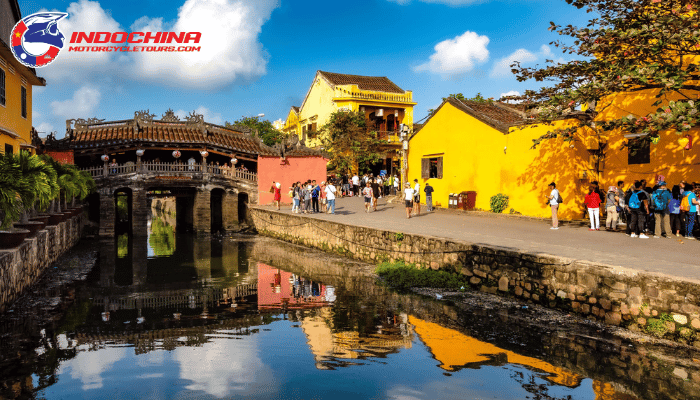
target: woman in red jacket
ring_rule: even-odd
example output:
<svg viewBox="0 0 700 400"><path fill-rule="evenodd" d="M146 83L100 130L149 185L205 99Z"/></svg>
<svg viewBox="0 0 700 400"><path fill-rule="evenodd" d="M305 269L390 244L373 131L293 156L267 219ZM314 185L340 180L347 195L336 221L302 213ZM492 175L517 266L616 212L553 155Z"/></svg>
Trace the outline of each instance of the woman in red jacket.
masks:
<svg viewBox="0 0 700 400"><path fill-rule="evenodd" d="M599 210L601 200L599 195L593 187L589 187L589 194L585 197L584 204L586 204L591 224L589 231L595 231L599 230L600 226L599 218L600 216L600 208Z"/></svg>

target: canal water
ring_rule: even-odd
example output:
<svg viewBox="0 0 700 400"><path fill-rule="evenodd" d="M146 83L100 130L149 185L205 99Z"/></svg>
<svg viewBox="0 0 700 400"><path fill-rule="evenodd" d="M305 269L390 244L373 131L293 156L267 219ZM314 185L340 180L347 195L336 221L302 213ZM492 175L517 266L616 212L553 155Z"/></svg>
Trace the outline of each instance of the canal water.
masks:
<svg viewBox="0 0 700 400"><path fill-rule="evenodd" d="M147 239L122 235L111 241L83 243L55 270L78 270L89 255L98 254L94 268L87 267L82 280L57 287L45 282L11 312L0 318L0 399L28 398L53 399L449 399L700 399L700 355L694 351L630 341L604 333L595 325L573 324L573 317L562 315L542 320L531 307L474 293L467 302L396 293L376 283L371 266L265 238L247 236L206 239L176 232L168 214L152 218Z"/></svg>

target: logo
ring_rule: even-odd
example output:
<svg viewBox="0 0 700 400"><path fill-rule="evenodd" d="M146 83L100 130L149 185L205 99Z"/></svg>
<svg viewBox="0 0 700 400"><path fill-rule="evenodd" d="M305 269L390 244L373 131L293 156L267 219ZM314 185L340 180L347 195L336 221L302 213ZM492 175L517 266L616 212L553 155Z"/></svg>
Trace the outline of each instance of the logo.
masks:
<svg viewBox="0 0 700 400"><path fill-rule="evenodd" d="M14 27L11 36L11 44L14 55L21 63L29 67L36 68L44 67L53 61L58 55L64 44L64 37L58 26L58 21L68 15L67 13L55 12L44 12L32 14L20 20Z"/></svg>

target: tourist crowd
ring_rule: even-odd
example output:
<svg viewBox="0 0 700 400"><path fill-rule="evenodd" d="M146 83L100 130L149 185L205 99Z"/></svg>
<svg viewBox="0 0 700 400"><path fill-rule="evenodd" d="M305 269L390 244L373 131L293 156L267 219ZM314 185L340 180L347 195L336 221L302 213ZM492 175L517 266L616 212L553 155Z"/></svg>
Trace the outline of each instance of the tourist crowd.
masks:
<svg viewBox="0 0 700 400"><path fill-rule="evenodd" d="M604 207L606 217L605 222L605 230L616 231L618 225L625 225L626 234L633 238L649 238L649 234L656 238L684 237L693 240L699 235L700 221L699 207L700 203L700 184L681 181L669 190L667 182L660 180L654 187L648 187L646 179L633 182L625 191L625 181L618 181L616 186L611 186L603 193L597 181L592 182L583 200L591 224L589 231L600 231L601 208ZM558 229L557 211L563 200L553 181L549 186L551 191L547 198L552 211L552 229Z"/></svg>

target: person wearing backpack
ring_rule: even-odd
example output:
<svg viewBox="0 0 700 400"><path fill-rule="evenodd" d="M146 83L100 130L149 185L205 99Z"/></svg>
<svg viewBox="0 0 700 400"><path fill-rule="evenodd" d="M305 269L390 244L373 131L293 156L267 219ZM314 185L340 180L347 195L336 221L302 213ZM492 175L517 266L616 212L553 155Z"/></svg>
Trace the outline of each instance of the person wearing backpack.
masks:
<svg viewBox="0 0 700 400"><path fill-rule="evenodd" d="M677 237L681 237L681 233L683 218L680 210L681 196L681 191L680 186L676 185L671 189L672 198L669 202L668 209L670 217L670 221L671 229L672 233Z"/></svg>
<svg viewBox="0 0 700 400"><path fill-rule="evenodd" d="M696 195L693 191L693 185L689 184L685 184L685 192L681 201L680 207L681 211L685 211L686 217L685 225L686 229L686 234L685 238L693 240L695 239L692 233L693 231L695 221L695 217L698 210L698 204L700 204Z"/></svg>
<svg viewBox="0 0 700 400"><path fill-rule="evenodd" d="M649 238L641 232L644 230L645 217L649 212L648 197L646 193L642 188L642 183L638 181L634 185L634 189L631 194L628 201L626 203L631 215L631 220L629 226L631 232L630 237L634 238L638 237L644 239Z"/></svg>
<svg viewBox="0 0 700 400"><path fill-rule="evenodd" d="M665 181L661 181L658 188L652 193L652 202L654 205L655 223L654 238L660 238L663 232L667 238L671 238L671 233L670 218L668 206L672 198L671 192L667 189L667 185Z"/></svg>
<svg viewBox="0 0 700 400"><path fill-rule="evenodd" d="M559 230L558 223L558 212L559 204L563 201L559 192L556 188L555 182L551 182L548 187L551 191L548 197L547 195L548 201L549 206L550 204L552 215L552 227L549 229L555 230Z"/></svg>

